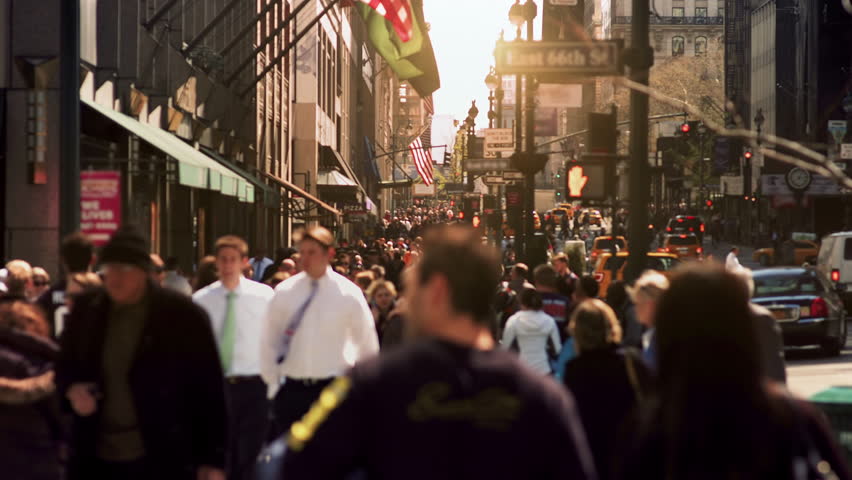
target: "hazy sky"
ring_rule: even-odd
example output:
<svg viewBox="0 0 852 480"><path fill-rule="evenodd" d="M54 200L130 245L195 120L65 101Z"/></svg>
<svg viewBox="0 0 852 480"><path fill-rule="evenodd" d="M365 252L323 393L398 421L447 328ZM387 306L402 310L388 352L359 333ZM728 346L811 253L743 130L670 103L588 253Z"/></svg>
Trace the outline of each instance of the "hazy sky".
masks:
<svg viewBox="0 0 852 480"><path fill-rule="evenodd" d="M478 128L487 126L488 94L484 81L490 67L494 62L493 50L501 30L505 30L505 40L515 39L515 30L508 20L508 10L515 0L424 0L424 14L431 27L430 33L441 79L441 87L433 96L437 114L449 115L453 119L462 120L466 117L471 102L474 98L480 113L475 120ZM539 15L536 21L536 36L540 38L540 4L539 0Z"/></svg>

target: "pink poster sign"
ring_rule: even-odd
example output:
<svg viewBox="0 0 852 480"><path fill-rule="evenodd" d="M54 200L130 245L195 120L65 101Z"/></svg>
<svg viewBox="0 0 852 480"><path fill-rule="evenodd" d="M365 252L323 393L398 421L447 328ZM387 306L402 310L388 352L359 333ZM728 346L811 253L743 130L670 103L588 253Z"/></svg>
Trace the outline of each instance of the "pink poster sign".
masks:
<svg viewBox="0 0 852 480"><path fill-rule="evenodd" d="M83 171L81 175L81 187L80 191L81 205L81 217L80 230L88 236L97 247L103 245L118 228L121 224L122 201L121 190L121 173L117 171Z"/></svg>

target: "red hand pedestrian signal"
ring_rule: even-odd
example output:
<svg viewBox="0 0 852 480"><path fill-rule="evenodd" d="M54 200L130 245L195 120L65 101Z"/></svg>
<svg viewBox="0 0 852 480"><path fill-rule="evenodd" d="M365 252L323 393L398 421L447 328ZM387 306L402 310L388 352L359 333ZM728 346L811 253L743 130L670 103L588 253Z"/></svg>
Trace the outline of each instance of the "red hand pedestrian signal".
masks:
<svg viewBox="0 0 852 480"><path fill-rule="evenodd" d="M574 166L569 170L568 179L569 196L577 198L582 197L582 192L588 181L588 177L584 175L584 168L581 166Z"/></svg>

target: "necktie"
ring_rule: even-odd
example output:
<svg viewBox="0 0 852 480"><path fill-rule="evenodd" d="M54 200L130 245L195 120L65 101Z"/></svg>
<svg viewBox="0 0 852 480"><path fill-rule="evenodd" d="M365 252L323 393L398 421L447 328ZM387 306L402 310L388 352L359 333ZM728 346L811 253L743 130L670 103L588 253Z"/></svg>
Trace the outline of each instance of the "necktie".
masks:
<svg viewBox="0 0 852 480"><path fill-rule="evenodd" d="M318 290L318 280L311 280L311 289L308 297L295 312L288 326L283 335L282 342L277 360L279 364L284 362L289 352L291 341L303 319L307 309L313 300Z"/></svg>
<svg viewBox="0 0 852 480"><path fill-rule="evenodd" d="M236 293L230 290L226 295L226 312L220 340L220 352L223 369L225 374L229 372L233 358L233 354L236 335Z"/></svg>

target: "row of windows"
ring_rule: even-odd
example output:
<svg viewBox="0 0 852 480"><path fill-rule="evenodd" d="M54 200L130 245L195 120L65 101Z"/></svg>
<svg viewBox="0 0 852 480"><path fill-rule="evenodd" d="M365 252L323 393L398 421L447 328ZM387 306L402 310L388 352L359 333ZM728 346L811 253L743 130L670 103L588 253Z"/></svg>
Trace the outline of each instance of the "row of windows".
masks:
<svg viewBox="0 0 852 480"><path fill-rule="evenodd" d="M674 36L672 39L672 56L680 56L685 54L685 38L681 36ZM707 37L696 37L694 43L694 50L695 56L704 56L707 52Z"/></svg>
<svg viewBox="0 0 852 480"><path fill-rule="evenodd" d="M694 12L694 17L708 17L708 11L707 7L695 7ZM685 17L685 7L672 7L672 17ZM719 9L718 7L718 12L717 16L722 17L724 16L724 10L721 6Z"/></svg>

